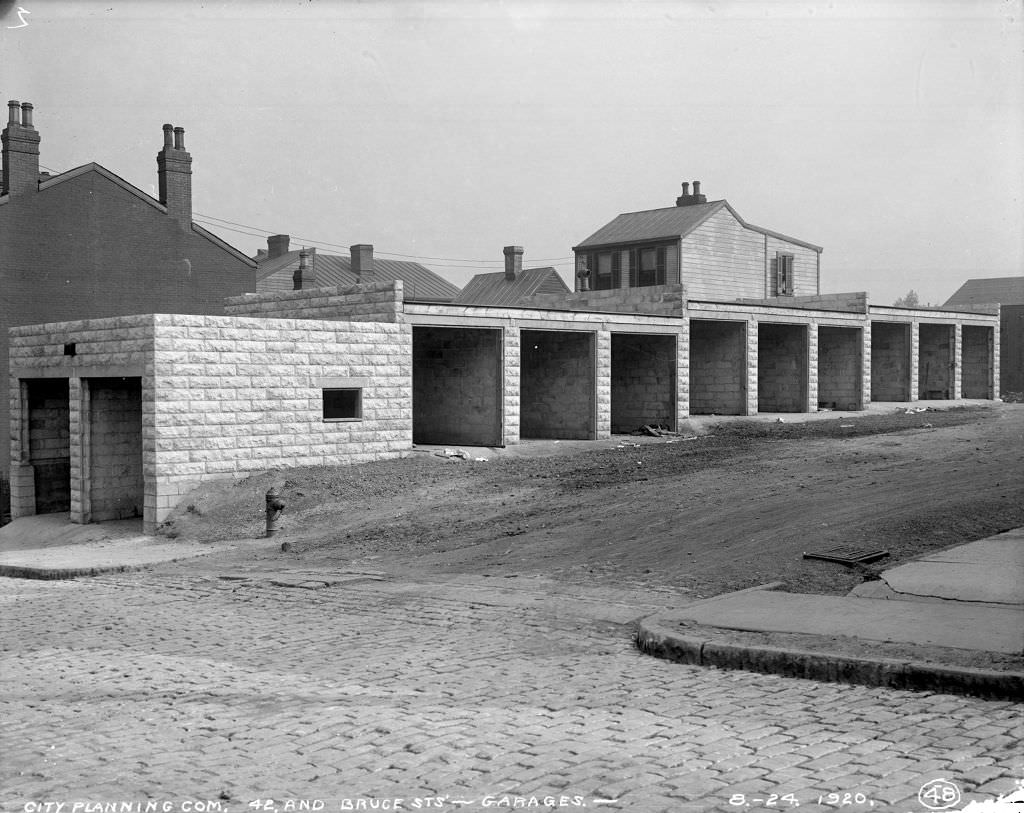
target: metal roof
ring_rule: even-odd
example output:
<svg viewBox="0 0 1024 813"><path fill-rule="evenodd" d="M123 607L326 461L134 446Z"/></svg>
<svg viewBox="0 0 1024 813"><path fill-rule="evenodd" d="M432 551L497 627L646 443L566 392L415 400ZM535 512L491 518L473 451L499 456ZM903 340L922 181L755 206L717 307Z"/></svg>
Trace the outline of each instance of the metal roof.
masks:
<svg viewBox="0 0 1024 813"><path fill-rule="evenodd" d="M431 270L416 262L385 259L374 256L372 277L376 280L402 280L404 289L405 300L419 300L449 302L459 295L460 289ZM308 263L317 287L348 286L357 284L357 279L351 268L351 256L333 255L310 251ZM258 281L262 281L273 275L284 274L290 280L292 274L298 266L300 251L295 250L276 258L260 261L257 274Z"/></svg>
<svg viewBox="0 0 1024 813"><path fill-rule="evenodd" d="M943 307L979 304L986 304L1017 305L1024 304L1024 276L1011 277L968 279L945 303Z"/></svg>
<svg viewBox="0 0 1024 813"><path fill-rule="evenodd" d="M453 304L493 305L516 305L536 294L569 294L570 290L555 268L551 267L524 269L512 280L507 279L504 272L498 272L478 274L473 277L458 296L454 299Z"/></svg>
<svg viewBox="0 0 1024 813"><path fill-rule="evenodd" d="M640 242L650 240L684 238L717 212L724 208L745 228L819 251L823 251L820 246L745 222L725 199L708 203L677 206L622 214L578 244L574 249L588 248Z"/></svg>

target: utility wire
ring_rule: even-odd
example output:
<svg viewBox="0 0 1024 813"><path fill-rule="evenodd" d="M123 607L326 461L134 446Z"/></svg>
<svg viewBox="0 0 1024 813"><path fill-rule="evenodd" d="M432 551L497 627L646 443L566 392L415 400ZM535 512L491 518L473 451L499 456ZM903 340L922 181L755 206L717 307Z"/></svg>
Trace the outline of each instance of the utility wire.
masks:
<svg viewBox="0 0 1024 813"><path fill-rule="evenodd" d="M420 255L415 255L393 252L377 251L377 255L420 260L426 260L442 262L477 264L490 264L503 265L505 259L479 259L436 257ZM200 213L193 214L209 221L215 221L261 233L256 235L246 231L238 232L252 236L272 235L274 232L260 227L241 223ZM305 244L335 248L348 249L348 245L338 244L316 239L296 235L291 238ZM531 262L566 262L573 261L574 257L558 257L554 258L531 258ZM233 231L238 229L227 229Z"/></svg>

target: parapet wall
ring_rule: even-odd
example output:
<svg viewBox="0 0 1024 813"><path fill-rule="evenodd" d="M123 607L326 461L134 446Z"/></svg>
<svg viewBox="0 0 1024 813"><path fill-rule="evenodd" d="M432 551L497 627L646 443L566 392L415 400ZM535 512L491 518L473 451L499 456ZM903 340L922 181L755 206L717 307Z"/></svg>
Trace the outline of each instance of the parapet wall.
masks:
<svg viewBox="0 0 1024 813"><path fill-rule="evenodd" d="M635 313L662 316L682 316L685 308L685 290L682 284L672 284L637 288L575 292L567 294L538 295L531 297L528 304L540 307L580 311Z"/></svg>
<svg viewBox="0 0 1024 813"><path fill-rule="evenodd" d="M231 316L248 316L266 318L316 319L331 320L389 322L400 321L403 299L403 283L400 279L346 286L306 289L296 291L249 294L225 299L225 314Z"/></svg>

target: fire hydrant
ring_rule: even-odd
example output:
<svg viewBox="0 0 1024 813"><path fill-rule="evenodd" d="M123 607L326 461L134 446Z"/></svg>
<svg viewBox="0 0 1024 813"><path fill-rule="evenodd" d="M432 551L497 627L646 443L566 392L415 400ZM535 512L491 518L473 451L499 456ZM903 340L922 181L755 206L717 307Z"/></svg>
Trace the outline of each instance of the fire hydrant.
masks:
<svg viewBox="0 0 1024 813"><path fill-rule="evenodd" d="M280 530L280 518L285 506L285 502L280 498L280 494L275 487L271 487L266 494L266 537L272 537Z"/></svg>

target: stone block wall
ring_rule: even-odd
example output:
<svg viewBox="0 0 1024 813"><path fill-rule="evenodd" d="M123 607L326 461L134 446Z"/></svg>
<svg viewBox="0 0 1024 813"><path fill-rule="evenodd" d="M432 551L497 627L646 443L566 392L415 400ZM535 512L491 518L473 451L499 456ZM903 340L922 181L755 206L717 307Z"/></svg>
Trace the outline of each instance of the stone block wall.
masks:
<svg viewBox="0 0 1024 813"><path fill-rule="evenodd" d="M89 471L88 513L92 522L143 516L144 496L142 440L142 383L139 377L88 379Z"/></svg>
<svg viewBox="0 0 1024 813"><path fill-rule="evenodd" d="M861 329L819 326L817 330L818 340L817 385L817 405L828 409L858 410L864 407L861 383L863 374L862 351L864 344Z"/></svg>
<svg viewBox="0 0 1024 813"><path fill-rule="evenodd" d="M870 375L871 387L871 399L877 401L909 401L912 390L910 384L912 373L911 324L880 322L871 323L870 339L871 345L870 349L871 363Z"/></svg>
<svg viewBox="0 0 1024 813"><path fill-rule="evenodd" d="M676 365L677 357L675 337L627 333L611 333L611 432L616 433L629 433L646 424L664 425L674 429L676 408Z"/></svg>
<svg viewBox="0 0 1024 813"><path fill-rule="evenodd" d="M762 412L807 412L808 328L802 325L762 323L758 327L758 409Z"/></svg>
<svg viewBox="0 0 1024 813"><path fill-rule="evenodd" d="M410 326L393 323L157 315L152 365L155 399L145 405L144 430L153 471L147 479L146 505L161 521L187 491L203 480L228 476L238 476L278 467L357 463L406 453L412 446L412 347ZM328 421L323 418L323 389L349 387L362 389L362 417L357 420Z"/></svg>
<svg viewBox="0 0 1024 813"><path fill-rule="evenodd" d="M522 330L521 335L521 433L523 438L590 439L595 438L595 410L600 408L597 383L595 379L595 334L590 332L566 331L534 331ZM607 382L605 398L610 402L610 383L606 366L604 376ZM610 403L605 403L607 414L605 426L610 425Z"/></svg>
<svg viewBox="0 0 1024 813"><path fill-rule="evenodd" d="M689 410L691 414L743 415L746 408L745 392L746 358L745 327L743 322L703 320L690 320Z"/></svg>
<svg viewBox="0 0 1024 813"><path fill-rule="evenodd" d="M424 327L413 327L413 439L414 443L483 446L502 446L501 427L502 384L501 379L501 330L495 329Z"/></svg>
<svg viewBox="0 0 1024 813"><path fill-rule="evenodd" d="M403 283L400 279L348 286L340 286L237 296L226 299L225 311L226 315L276 318L390 322L398 321L402 311Z"/></svg>
<svg viewBox="0 0 1024 813"><path fill-rule="evenodd" d="M535 296L531 298L531 305L577 311L611 312L618 313L640 313L664 316L682 316L685 306L685 290L683 285L676 284L607 290L593 290L566 294Z"/></svg>
<svg viewBox="0 0 1024 813"><path fill-rule="evenodd" d="M919 327L919 351L918 398L943 400L956 397L954 393L953 363L955 347L954 326L945 324L931 324L921 323Z"/></svg>

